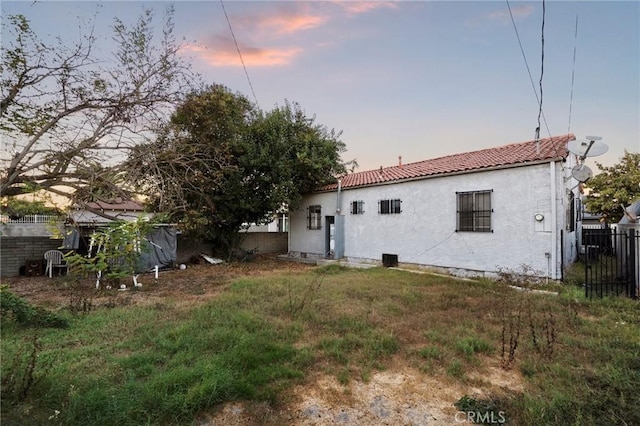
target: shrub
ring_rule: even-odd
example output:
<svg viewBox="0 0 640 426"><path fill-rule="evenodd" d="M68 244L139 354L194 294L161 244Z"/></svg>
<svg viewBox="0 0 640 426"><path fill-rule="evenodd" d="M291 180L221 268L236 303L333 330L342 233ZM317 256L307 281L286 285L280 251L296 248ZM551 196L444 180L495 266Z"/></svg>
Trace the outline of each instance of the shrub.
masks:
<svg viewBox="0 0 640 426"><path fill-rule="evenodd" d="M31 305L29 302L7 290L5 286L0 288L0 314L4 320L12 320L21 325L26 326L64 328L68 328L68 322L65 318L58 315L43 308Z"/></svg>

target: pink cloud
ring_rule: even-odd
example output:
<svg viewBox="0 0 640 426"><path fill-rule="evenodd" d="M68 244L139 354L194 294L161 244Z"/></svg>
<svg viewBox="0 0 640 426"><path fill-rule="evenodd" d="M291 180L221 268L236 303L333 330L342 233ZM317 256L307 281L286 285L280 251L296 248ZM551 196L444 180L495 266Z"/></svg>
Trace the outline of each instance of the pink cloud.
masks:
<svg viewBox="0 0 640 426"><path fill-rule="evenodd" d="M397 8L397 2L393 1L352 1L336 0L335 3L340 6L349 14L354 15L366 13L373 10L383 8Z"/></svg>
<svg viewBox="0 0 640 426"><path fill-rule="evenodd" d="M329 19L325 16L323 16L308 14L284 14L269 16L255 23L260 28L266 30L271 30L279 34L290 34L318 27L324 24Z"/></svg>
<svg viewBox="0 0 640 426"><path fill-rule="evenodd" d="M515 19L529 16L533 11L533 6L529 5L522 5L511 8L511 13ZM494 11L487 16L488 19L493 20L506 21L510 20L509 9L504 9L502 10Z"/></svg>
<svg viewBox="0 0 640 426"><path fill-rule="evenodd" d="M288 65L303 50L300 48L293 47L287 48L260 48L244 46L239 46L245 66L279 66ZM194 55L199 59L212 66L228 66L232 67L243 66L235 46L227 44L226 46L217 46L210 48L194 45L186 45L184 50Z"/></svg>
<svg viewBox="0 0 640 426"><path fill-rule="evenodd" d="M230 16L230 20L237 37L242 58L246 66L284 66L293 62L305 49L299 47L281 47L283 39L286 43L292 39L291 35L325 26L332 17L326 8L318 8L314 2L292 2L283 4L275 10L264 13L249 13ZM236 46L231 37L222 32L213 35L201 45L190 44L185 47L184 51L212 66L238 66L242 65ZM332 1L350 16L366 13L376 9L397 7L397 3L393 1ZM280 46L268 46L274 41Z"/></svg>

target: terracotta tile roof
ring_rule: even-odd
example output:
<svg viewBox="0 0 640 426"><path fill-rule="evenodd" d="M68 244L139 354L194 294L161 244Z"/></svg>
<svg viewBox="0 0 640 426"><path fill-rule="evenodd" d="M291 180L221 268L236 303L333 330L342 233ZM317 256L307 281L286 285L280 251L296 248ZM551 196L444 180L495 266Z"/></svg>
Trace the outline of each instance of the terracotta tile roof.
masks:
<svg viewBox="0 0 640 426"><path fill-rule="evenodd" d="M441 175L467 173L487 169L513 167L529 163L536 163L566 158L568 154L567 142L575 139L573 133L539 140L539 151L535 141L516 143L503 146L458 154L412 163L348 174L341 178L341 188L349 188L380 184L431 177ZM337 183L320 187L317 191L329 191L337 189Z"/></svg>

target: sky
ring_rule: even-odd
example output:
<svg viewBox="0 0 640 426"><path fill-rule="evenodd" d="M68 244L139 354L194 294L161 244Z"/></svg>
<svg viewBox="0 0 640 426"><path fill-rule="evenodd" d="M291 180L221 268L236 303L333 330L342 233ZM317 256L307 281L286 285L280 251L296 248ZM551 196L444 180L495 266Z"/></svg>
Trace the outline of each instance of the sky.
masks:
<svg viewBox="0 0 640 426"><path fill-rule="evenodd" d="M597 173L596 161L608 167L618 162L625 151L640 152L640 1L545 1L536 1L261 1L174 1L175 36L186 44L181 52L206 83L222 84L256 102L265 112L288 101L298 103L310 117L330 129L342 131L341 139L346 145L345 161L356 159L361 171L396 165L400 155L405 163L535 139L542 97L541 138L572 133L581 141L588 136L600 136L609 149L605 154L587 159L587 164ZM161 15L168 2L4 1L0 4L2 15L24 14L36 32L77 41L80 25L96 18L96 34L108 52L111 28L114 16L132 24L147 6Z"/></svg>

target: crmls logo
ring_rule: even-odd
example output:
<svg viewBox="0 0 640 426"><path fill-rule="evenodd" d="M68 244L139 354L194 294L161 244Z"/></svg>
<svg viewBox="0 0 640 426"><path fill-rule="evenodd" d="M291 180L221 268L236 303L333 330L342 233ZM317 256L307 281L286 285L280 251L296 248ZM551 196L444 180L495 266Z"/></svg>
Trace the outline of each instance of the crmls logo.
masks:
<svg viewBox="0 0 640 426"><path fill-rule="evenodd" d="M496 412L492 411L479 412L479 411L460 411L455 414L455 421L458 423L468 422L478 424L502 424L506 423L506 419L505 412L501 411Z"/></svg>

